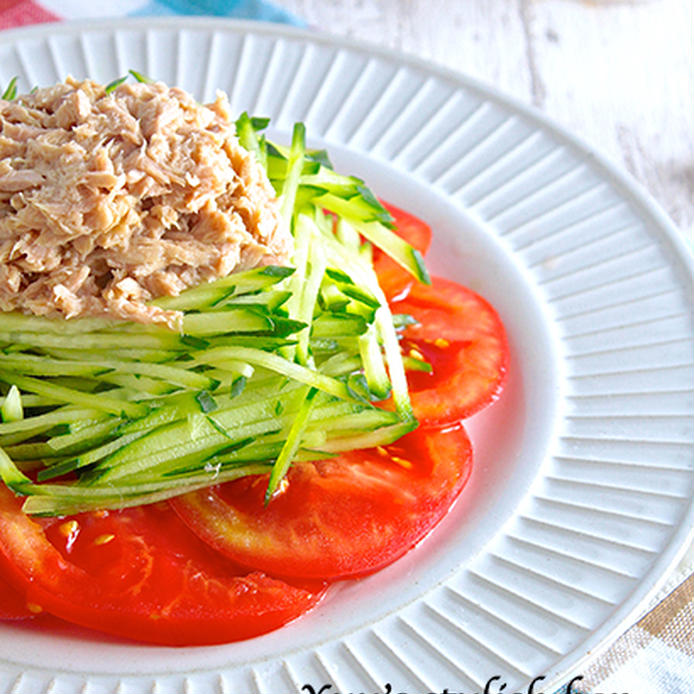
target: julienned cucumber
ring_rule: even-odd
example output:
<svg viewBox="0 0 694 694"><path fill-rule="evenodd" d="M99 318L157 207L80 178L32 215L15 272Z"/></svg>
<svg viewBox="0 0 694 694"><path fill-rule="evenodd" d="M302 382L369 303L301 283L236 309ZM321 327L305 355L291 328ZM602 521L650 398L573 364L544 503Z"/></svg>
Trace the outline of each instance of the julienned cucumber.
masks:
<svg viewBox="0 0 694 694"><path fill-rule="evenodd" d="M296 241L292 267L269 266L239 273L152 303L182 313L182 334L158 327L100 319L59 320L13 313L0 314L0 478L18 494L26 496L25 511L40 515L59 515L99 508L119 508L155 501L246 475L270 472L266 500L269 504L293 462L331 456L351 449L389 444L417 426L409 402L404 366L422 371L428 364L401 356L397 330L410 322L408 316L392 316L371 264L371 245L377 245L421 281L429 281L421 256L392 232L389 213L359 179L334 172L325 153L308 149L303 124L295 125L290 147L272 144L261 134L268 121L242 115L237 122L238 139L265 167L277 193L282 214ZM381 410L374 403L392 396L394 408ZM37 469L34 481L23 472Z"/></svg>

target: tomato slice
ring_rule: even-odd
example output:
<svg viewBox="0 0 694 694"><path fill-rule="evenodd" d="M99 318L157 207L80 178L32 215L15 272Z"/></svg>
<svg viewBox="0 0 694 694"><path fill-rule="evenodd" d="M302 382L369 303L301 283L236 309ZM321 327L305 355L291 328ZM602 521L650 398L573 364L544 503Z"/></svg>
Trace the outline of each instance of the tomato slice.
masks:
<svg viewBox="0 0 694 694"><path fill-rule="evenodd" d="M278 575L309 578L335 579L361 575L382 568L406 552L435 526L446 513L468 479L472 457L471 444L461 424L446 430L417 430L388 447L349 452L332 459L317 462L296 464L290 469L282 489L265 508L263 500L268 481L267 476L242 479L213 488L179 497L170 502L191 529L212 546L240 563Z"/></svg>
<svg viewBox="0 0 694 694"><path fill-rule="evenodd" d="M432 277L432 285L414 284L405 298L392 304L392 312L412 315L420 323L409 327L403 333L402 348L404 353L420 354L434 367L431 373L410 371L407 375L411 399L415 415L423 425L446 425L470 416L495 400L501 392L506 377L509 354L504 327L495 310L482 298L470 290L450 280Z"/></svg>
<svg viewBox="0 0 694 694"><path fill-rule="evenodd" d="M39 523L23 514L13 494L3 487L0 491L0 550L8 561L13 581L26 595L27 602L73 623L137 640L169 645L202 645L240 640L272 630L297 617L317 603L325 587L319 586L312 590L272 578L260 572L248 573L209 548L190 532L166 503L113 512L86 513Z"/></svg>
<svg viewBox="0 0 694 694"><path fill-rule="evenodd" d="M390 213L393 218L396 233L424 256L430 247L432 236L431 228L422 220L388 203L381 201L383 205ZM373 261L375 270L381 286L388 297L395 297L405 291L416 281L413 276L378 248L374 248Z"/></svg>
<svg viewBox="0 0 694 694"><path fill-rule="evenodd" d="M17 590L0 574L0 620L11 620L22 619L33 616L33 613L29 607L23 593Z"/></svg>

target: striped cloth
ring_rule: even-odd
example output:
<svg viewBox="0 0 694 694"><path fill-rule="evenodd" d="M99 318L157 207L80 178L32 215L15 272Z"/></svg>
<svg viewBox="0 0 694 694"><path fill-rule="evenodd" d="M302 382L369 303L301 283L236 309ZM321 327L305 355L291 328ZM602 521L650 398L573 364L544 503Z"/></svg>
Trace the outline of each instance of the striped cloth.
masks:
<svg viewBox="0 0 694 694"><path fill-rule="evenodd" d="M572 674L573 684L568 681L555 694L611 694L694 694L694 577L691 573L692 558L690 554L687 572L689 577L622 636L602 655L581 672ZM115 2L98 2L83 0L0 0L0 29L61 20L148 16L203 15L280 22L305 27L301 19L264 0L119 0Z"/></svg>
<svg viewBox="0 0 694 694"><path fill-rule="evenodd" d="M302 26L306 25L300 18L265 0L119 0L115 2L92 2L86 0L0 0L0 29L61 20L113 18L148 16L202 15L278 22Z"/></svg>

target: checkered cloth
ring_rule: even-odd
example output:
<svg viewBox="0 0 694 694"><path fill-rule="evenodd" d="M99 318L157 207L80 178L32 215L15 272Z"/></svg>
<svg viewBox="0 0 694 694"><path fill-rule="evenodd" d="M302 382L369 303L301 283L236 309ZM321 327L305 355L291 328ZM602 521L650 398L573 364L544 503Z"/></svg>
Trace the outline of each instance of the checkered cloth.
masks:
<svg viewBox="0 0 694 694"><path fill-rule="evenodd" d="M572 686L575 694L603 693L608 694L692 694L694 690L694 575L690 574L688 578L681 583L617 640L607 651L579 673L583 677ZM567 683L554 694L567 694Z"/></svg>
<svg viewBox="0 0 694 694"><path fill-rule="evenodd" d="M680 566L680 575L689 577L652 608L641 620L618 639L607 651L581 672L573 675L583 677L571 687L576 694L694 694L694 590L693 559L690 553L684 569ZM119 0L115 2L95 2L86 0L0 0L0 29L52 21L114 17L196 15L206 15L280 22L301 26L306 25L301 19L264 0ZM567 694L568 682L555 693Z"/></svg>

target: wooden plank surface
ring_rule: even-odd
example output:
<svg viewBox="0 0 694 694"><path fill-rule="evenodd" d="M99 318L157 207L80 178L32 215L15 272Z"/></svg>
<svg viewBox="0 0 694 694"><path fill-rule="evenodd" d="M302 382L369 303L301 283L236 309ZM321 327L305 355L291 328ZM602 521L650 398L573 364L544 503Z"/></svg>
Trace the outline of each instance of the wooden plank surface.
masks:
<svg viewBox="0 0 694 694"><path fill-rule="evenodd" d="M317 30L364 40L413 54L471 75L537 107L627 171L655 198L690 242L694 242L694 71L693 0L278 0L281 5L299 15Z"/></svg>

